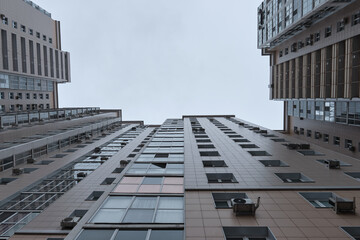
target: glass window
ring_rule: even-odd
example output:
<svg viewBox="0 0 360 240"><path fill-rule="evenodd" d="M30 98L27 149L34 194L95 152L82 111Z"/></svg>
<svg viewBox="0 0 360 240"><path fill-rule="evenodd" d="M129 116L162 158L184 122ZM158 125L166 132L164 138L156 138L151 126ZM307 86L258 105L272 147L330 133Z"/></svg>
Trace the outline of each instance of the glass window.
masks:
<svg viewBox="0 0 360 240"><path fill-rule="evenodd" d="M126 210L124 209L100 209L96 215L93 219L92 222L101 223L120 223L123 218L124 215Z"/></svg>
<svg viewBox="0 0 360 240"><path fill-rule="evenodd" d="M132 197L122 196L124 197L109 197L106 202L103 206L103 208L125 208L130 205L131 201L132 201Z"/></svg>
<svg viewBox="0 0 360 240"><path fill-rule="evenodd" d="M183 210L158 210L156 215L155 222L160 223L178 223L183 222Z"/></svg>
<svg viewBox="0 0 360 240"><path fill-rule="evenodd" d="M98 230L94 230L86 229L84 230L83 230L77 239L78 240L110 240L114 232L114 230L102 230L104 229Z"/></svg>
<svg viewBox="0 0 360 240"><path fill-rule="evenodd" d="M148 222L152 222L153 217L154 213L155 210L141 209L129 209L127 213L123 221L123 222L134 223Z"/></svg>
<svg viewBox="0 0 360 240"><path fill-rule="evenodd" d="M137 231L131 230L120 230L117 234L115 238L115 240L145 240L148 231L146 230L135 230Z"/></svg>
<svg viewBox="0 0 360 240"><path fill-rule="evenodd" d="M137 197L132 205L132 208L155 208L156 203L157 199L156 197Z"/></svg>

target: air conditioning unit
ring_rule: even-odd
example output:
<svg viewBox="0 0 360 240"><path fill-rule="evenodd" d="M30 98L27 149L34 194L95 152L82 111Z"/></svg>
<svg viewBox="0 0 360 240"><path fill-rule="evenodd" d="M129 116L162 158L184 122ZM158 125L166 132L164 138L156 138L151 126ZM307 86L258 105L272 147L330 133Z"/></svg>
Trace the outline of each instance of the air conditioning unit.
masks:
<svg viewBox="0 0 360 240"><path fill-rule="evenodd" d="M232 203L233 212L237 215L235 216L248 215L253 215L254 217L257 208L259 207L260 203L260 197L258 197L256 205L251 199L247 198L235 198L231 199L231 205Z"/></svg>
<svg viewBox="0 0 360 240"><path fill-rule="evenodd" d="M87 174L84 172L79 172L78 174L77 172L77 177L80 178L85 178Z"/></svg>
<svg viewBox="0 0 360 240"><path fill-rule="evenodd" d="M35 159L33 158L29 158L31 159L27 159L27 163L30 164L31 164L35 163Z"/></svg>
<svg viewBox="0 0 360 240"><path fill-rule="evenodd" d="M71 229L75 227L80 219L79 217L67 217L62 220L60 224L62 228L69 229Z"/></svg>
<svg viewBox="0 0 360 240"><path fill-rule="evenodd" d="M290 143L286 145L288 149L293 150L295 150L299 148L299 144Z"/></svg>
<svg viewBox="0 0 360 240"><path fill-rule="evenodd" d="M336 214L343 213L351 213L355 214L356 205L355 198L354 196L353 199L354 200L342 199L344 198L335 197L335 199L333 198L329 198L329 203L334 206L333 209L336 213Z"/></svg>
<svg viewBox="0 0 360 240"><path fill-rule="evenodd" d="M100 153L101 149L100 147L96 147L94 150L94 153Z"/></svg>
<svg viewBox="0 0 360 240"><path fill-rule="evenodd" d="M127 160L121 160L120 163L120 167L125 168L127 166L128 162Z"/></svg>
<svg viewBox="0 0 360 240"><path fill-rule="evenodd" d="M12 174L15 175L20 175L24 173L24 169L22 168L13 168L12 170Z"/></svg>
<svg viewBox="0 0 360 240"><path fill-rule="evenodd" d="M336 160L328 160L326 161L328 165L329 170L330 169L340 169L340 161Z"/></svg>

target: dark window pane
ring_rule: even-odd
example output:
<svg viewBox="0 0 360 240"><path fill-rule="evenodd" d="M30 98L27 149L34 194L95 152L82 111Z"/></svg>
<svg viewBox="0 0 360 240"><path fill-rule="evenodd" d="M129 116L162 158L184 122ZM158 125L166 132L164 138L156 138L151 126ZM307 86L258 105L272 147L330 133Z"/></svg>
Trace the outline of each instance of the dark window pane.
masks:
<svg viewBox="0 0 360 240"><path fill-rule="evenodd" d="M132 231L123 230L119 231L115 238L115 240L125 240L129 239L134 240L145 240L147 234L147 230L142 230Z"/></svg>
<svg viewBox="0 0 360 240"><path fill-rule="evenodd" d="M183 231L181 230L152 230L151 232L150 239L148 240L169 240L167 239L176 240L182 240L184 239L183 235Z"/></svg>
<svg viewBox="0 0 360 240"><path fill-rule="evenodd" d="M77 239L78 240L110 240L110 239L113 234L114 230L85 230L81 232L81 233Z"/></svg>

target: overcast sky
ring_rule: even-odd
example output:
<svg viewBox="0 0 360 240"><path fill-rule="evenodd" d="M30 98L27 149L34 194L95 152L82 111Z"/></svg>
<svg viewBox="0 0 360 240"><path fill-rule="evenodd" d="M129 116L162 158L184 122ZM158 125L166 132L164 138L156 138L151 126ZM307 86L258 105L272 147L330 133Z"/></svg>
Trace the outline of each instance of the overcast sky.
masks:
<svg viewBox="0 0 360 240"><path fill-rule="evenodd" d="M274 129L282 129L282 102L269 101L269 57L262 57L256 46L257 8L260 4L261 0L116 0L33 0L38 4L51 13L53 18L61 22L62 49L70 52L72 83L61 84L59 98L61 107L98 106L102 108L122 108L124 120L144 120L146 124L160 124L167 118L179 118L183 115L196 114L234 114L238 117Z"/></svg>

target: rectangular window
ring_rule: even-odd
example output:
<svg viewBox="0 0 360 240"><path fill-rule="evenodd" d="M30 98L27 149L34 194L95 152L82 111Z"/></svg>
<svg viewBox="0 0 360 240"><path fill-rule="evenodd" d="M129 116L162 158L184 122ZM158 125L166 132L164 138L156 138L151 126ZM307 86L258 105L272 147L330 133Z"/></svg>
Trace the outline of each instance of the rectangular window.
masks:
<svg viewBox="0 0 360 240"><path fill-rule="evenodd" d="M55 50L55 62L56 74L56 78L60 78L59 62L59 54L58 50Z"/></svg>
<svg viewBox="0 0 360 240"><path fill-rule="evenodd" d="M224 235L225 233L225 239L227 240L240 239L246 239L253 240L257 239L262 240L271 240L276 239L268 227L250 226L245 226L243 227L223 227Z"/></svg>
<svg viewBox="0 0 360 240"><path fill-rule="evenodd" d="M46 41L47 41L47 39L46 35L43 35L43 40Z"/></svg>
<svg viewBox="0 0 360 240"><path fill-rule="evenodd" d="M310 183L314 182L314 181L301 173L275 173L275 175L281 179L284 183L302 183L306 182Z"/></svg>
<svg viewBox="0 0 360 240"><path fill-rule="evenodd" d="M1 30L1 34L2 50L3 67L3 69L7 70L9 69L8 58L8 53L7 36L7 32L5 30Z"/></svg>
<svg viewBox="0 0 360 240"><path fill-rule="evenodd" d="M37 61L38 71L38 75L42 75L42 71L41 56L41 47L39 43L36 44L37 50Z"/></svg>
<svg viewBox="0 0 360 240"><path fill-rule="evenodd" d="M93 191L86 199L86 201L95 201L99 199L104 192L105 191Z"/></svg>
<svg viewBox="0 0 360 240"><path fill-rule="evenodd" d="M340 146L340 137L334 136L333 139L333 144L339 146Z"/></svg>
<svg viewBox="0 0 360 240"><path fill-rule="evenodd" d="M53 49L51 48L49 48L50 52L50 71L51 77L54 77L54 58Z"/></svg>
<svg viewBox="0 0 360 240"><path fill-rule="evenodd" d="M29 34L32 35L33 35L33 29L30 29L29 27Z"/></svg>
<svg viewBox="0 0 360 240"><path fill-rule="evenodd" d="M261 163L266 167L288 167L288 165L282 161L280 160L259 160L260 164Z"/></svg>
<svg viewBox="0 0 360 240"><path fill-rule="evenodd" d="M206 174L208 181L208 183L236 183L238 182L232 173L208 173Z"/></svg>
<svg viewBox="0 0 360 240"><path fill-rule="evenodd" d="M329 26L325 28L325 34L324 35L326 39L328 37L331 36L332 31L332 28L333 27Z"/></svg>
<svg viewBox="0 0 360 240"><path fill-rule="evenodd" d="M12 24L13 28L17 29L18 26L16 21L12 21Z"/></svg>
<svg viewBox="0 0 360 240"><path fill-rule="evenodd" d="M220 156L220 154L216 151L201 151L200 154L200 156Z"/></svg>
<svg viewBox="0 0 360 240"><path fill-rule="evenodd" d="M251 155L252 156L271 156L271 154L267 153L269 152L263 151L248 151Z"/></svg>
<svg viewBox="0 0 360 240"><path fill-rule="evenodd" d="M21 25L21 31L26 32L26 27L23 25Z"/></svg>
<svg viewBox="0 0 360 240"><path fill-rule="evenodd" d="M43 46L43 50L44 66L44 75L47 76L48 76L48 62L47 47L45 46Z"/></svg>
<svg viewBox="0 0 360 240"><path fill-rule="evenodd" d="M31 40L29 40L29 50L30 66L30 72L31 74L35 74L34 59L34 50L33 41Z"/></svg>
<svg viewBox="0 0 360 240"><path fill-rule="evenodd" d="M21 50L22 66L22 72L25 73L27 72L27 68L26 55L26 49L25 38L23 37L21 37Z"/></svg>
<svg viewBox="0 0 360 240"><path fill-rule="evenodd" d="M329 200L332 199L336 199L338 196L331 192L300 192L299 194L303 197L312 205L317 208L331 208L335 206L331 204L333 202Z"/></svg>
<svg viewBox="0 0 360 240"><path fill-rule="evenodd" d="M18 71L18 62L17 45L17 41L16 34L12 34L12 50L13 66L13 71Z"/></svg>
<svg viewBox="0 0 360 240"><path fill-rule="evenodd" d="M222 160L216 160L212 161L210 160L208 161L203 161L203 166L206 167L227 167L226 163Z"/></svg>
<svg viewBox="0 0 360 240"><path fill-rule="evenodd" d="M360 23L360 11L359 11L353 15L352 16L352 26L356 25Z"/></svg>

